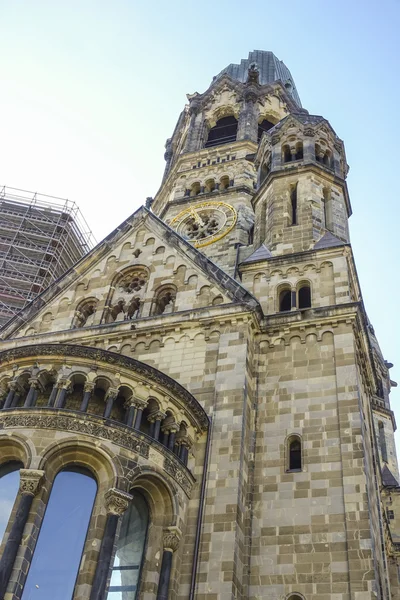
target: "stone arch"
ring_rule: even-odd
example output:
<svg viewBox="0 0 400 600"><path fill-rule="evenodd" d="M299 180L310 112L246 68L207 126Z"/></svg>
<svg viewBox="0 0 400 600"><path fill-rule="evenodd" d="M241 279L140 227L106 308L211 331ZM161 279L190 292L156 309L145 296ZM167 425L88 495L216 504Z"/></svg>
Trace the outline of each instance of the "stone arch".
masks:
<svg viewBox="0 0 400 600"><path fill-rule="evenodd" d="M32 467L33 460L36 455L36 450L33 443L30 439L26 438L19 434L13 432L13 436L4 435L0 436L0 464L12 461L20 461L24 466L24 468L28 468Z"/></svg>
<svg viewBox="0 0 400 600"><path fill-rule="evenodd" d="M171 284L166 284L158 288L155 292L150 312L151 316L157 316L163 314L170 313L174 312L177 293L177 289L175 285L170 283Z"/></svg>
<svg viewBox="0 0 400 600"><path fill-rule="evenodd" d="M107 449L99 445L94 447L94 442L84 441L80 438L71 437L61 441L57 441L53 443L46 449L41 458L38 468L44 470L48 480L53 481L58 472L69 465L77 465L86 468L92 472L98 484L99 492L114 487L119 487L123 472L118 458Z"/></svg>
<svg viewBox="0 0 400 600"><path fill-rule="evenodd" d="M155 468L148 466L137 466L126 475L127 487L128 491L132 492L137 488L145 495L146 499L149 503L150 514L156 520L152 522L163 526L176 525L179 517L179 504L177 496L177 490L172 482L167 479L164 474L159 473Z"/></svg>
<svg viewBox="0 0 400 600"><path fill-rule="evenodd" d="M276 301L276 312L283 312L290 311L292 306L292 288L289 282L279 284L276 288L276 295L275 293Z"/></svg>
<svg viewBox="0 0 400 600"><path fill-rule="evenodd" d="M299 310L311 308L312 304L312 289L311 280L303 279L297 283L296 288L296 292L297 300L296 305Z"/></svg>
<svg viewBox="0 0 400 600"><path fill-rule="evenodd" d="M92 297L86 298L79 302L75 310L75 311L71 326L72 329L79 328L92 325L99 301L96 297Z"/></svg>

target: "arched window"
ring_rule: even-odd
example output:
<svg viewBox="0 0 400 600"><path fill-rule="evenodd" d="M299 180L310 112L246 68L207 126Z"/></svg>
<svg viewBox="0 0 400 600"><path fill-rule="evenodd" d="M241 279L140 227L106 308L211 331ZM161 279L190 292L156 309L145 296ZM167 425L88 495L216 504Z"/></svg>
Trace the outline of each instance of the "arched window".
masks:
<svg viewBox="0 0 400 600"><path fill-rule="evenodd" d="M289 289L285 289L280 292L279 297L279 312L290 311L291 309L291 290Z"/></svg>
<svg viewBox="0 0 400 600"><path fill-rule="evenodd" d="M230 182L229 177L227 176L223 176L220 180L219 190L223 191L229 188Z"/></svg>
<svg viewBox="0 0 400 600"><path fill-rule="evenodd" d="M311 306L311 290L309 285L307 284L302 284L298 291L298 308L301 309L310 308Z"/></svg>
<svg viewBox="0 0 400 600"><path fill-rule="evenodd" d="M79 468L70 467L59 472L55 478L32 560L22 595L22 600L29 600L39 596L44 599L53 598L59 600L71 600L74 589L91 514L97 489L97 484L90 472Z"/></svg>
<svg viewBox="0 0 400 600"><path fill-rule="evenodd" d="M86 326L92 325L95 312L97 307L98 301L97 299L87 299L80 303L77 307L73 320L72 324L72 328L80 328Z"/></svg>
<svg viewBox="0 0 400 600"><path fill-rule="evenodd" d="M139 580L141 568L143 561L149 518L149 513L146 501L140 493L133 491L133 499L128 509L123 515L111 577L110 584L107 596L107 600L135 600L139 585Z"/></svg>
<svg viewBox="0 0 400 600"><path fill-rule="evenodd" d="M292 157L291 152L289 145L285 145L282 149L283 155L283 161L284 163L291 162Z"/></svg>
<svg viewBox="0 0 400 600"><path fill-rule="evenodd" d="M222 118L218 120L215 126L210 129L205 147L210 147L223 144L230 143L236 141L238 123L237 119L233 116L228 116Z"/></svg>
<svg viewBox="0 0 400 600"><path fill-rule="evenodd" d="M287 471L298 471L302 469L302 451L301 440L298 436L294 436L288 439L288 460Z"/></svg>
<svg viewBox="0 0 400 600"><path fill-rule="evenodd" d="M171 313L174 309L174 305L176 297L176 290L175 286L166 286L157 293L153 303L151 312L152 316L160 315L166 313Z"/></svg>
<svg viewBox="0 0 400 600"><path fill-rule="evenodd" d="M300 160L303 159L303 144L302 142L298 142L296 145L296 160Z"/></svg>
<svg viewBox="0 0 400 600"><path fill-rule="evenodd" d="M215 181L214 179L210 179L206 181L205 188L205 192L208 193L209 193L215 190L216 186L215 185Z"/></svg>
<svg viewBox="0 0 400 600"><path fill-rule="evenodd" d="M190 190L190 196L192 197L197 195L200 194L201 188L200 183L198 182L194 182L191 187Z"/></svg>
<svg viewBox="0 0 400 600"><path fill-rule="evenodd" d="M270 130L270 129L275 125L268 120L269 119L264 119L258 126L258 142L260 142L261 138L263 133Z"/></svg>
<svg viewBox="0 0 400 600"><path fill-rule="evenodd" d="M0 466L0 544L5 533L19 488L20 476L19 469L23 468L23 464L17 461L10 461Z"/></svg>
<svg viewBox="0 0 400 600"><path fill-rule="evenodd" d="M379 435L379 442L381 453L381 457L383 462L388 462L388 455L387 451L386 438L385 434L384 425L382 421L379 421L378 425Z"/></svg>

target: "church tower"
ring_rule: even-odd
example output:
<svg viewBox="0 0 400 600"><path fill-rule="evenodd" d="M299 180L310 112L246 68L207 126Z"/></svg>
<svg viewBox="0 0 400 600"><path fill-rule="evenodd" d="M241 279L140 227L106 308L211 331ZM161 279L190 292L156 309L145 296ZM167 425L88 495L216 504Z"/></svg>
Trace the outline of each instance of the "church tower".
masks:
<svg viewBox="0 0 400 600"><path fill-rule="evenodd" d="M253 51L247 58L222 70L204 93L191 94L165 150L166 168L161 186L156 195L2 328L0 347L0 501L0 597L9 600L28 600L40 591L41 599L76 600L387 600L399 598L400 516L399 472L394 441L395 419L389 403L391 363L384 360L372 326L366 315L349 238L350 201L346 183L348 169L344 145L328 121L303 109L291 72L272 52Z"/></svg>

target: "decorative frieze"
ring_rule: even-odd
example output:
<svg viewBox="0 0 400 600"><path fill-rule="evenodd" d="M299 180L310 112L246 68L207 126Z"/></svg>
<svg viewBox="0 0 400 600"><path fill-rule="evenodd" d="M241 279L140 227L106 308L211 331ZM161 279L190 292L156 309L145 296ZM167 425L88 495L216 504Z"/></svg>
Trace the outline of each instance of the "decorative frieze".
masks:
<svg viewBox="0 0 400 600"><path fill-rule="evenodd" d="M183 490L189 497L195 480L177 458L166 448L155 440L147 439L140 432L115 424L111 426L103 424L102 418L87 414L80 419L59 411L55 415L48 413L52 410L42 413L43 409L31 409L29 412L25 410L14 414L0 414L0 429L4 429L26 427L32 429L51 429L69 432L74 432L110 441L139 455L145 459L149 459L150 448L159 453L165 472L173 478ZM38 410L43 414L34 414ZM29 469L28 473L33 472Z"/></svg>

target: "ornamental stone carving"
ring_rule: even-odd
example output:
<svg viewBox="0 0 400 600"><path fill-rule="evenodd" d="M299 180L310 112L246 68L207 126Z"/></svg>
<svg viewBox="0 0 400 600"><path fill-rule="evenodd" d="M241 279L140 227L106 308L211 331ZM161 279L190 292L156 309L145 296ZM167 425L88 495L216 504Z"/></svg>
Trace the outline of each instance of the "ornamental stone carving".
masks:
<svg viewBox="0 0 400 600"><path fill-rule="evenodd" d="M106 492L105 497L105 503L107 514L109 514L121 516L128 508L129 504L132 500L132 495L122 491L115 488L111 488Z"/></svg>
<svg viewBox="0 0 400 600"><path fill-rule="evenodd" d="M118 366L131 370L134 374L147 380L150 384L154 384L162 386L171 392L171 394L181 400L196 419L201 429L204 430L208 429L209 421L203 409L195 399L185 388L175 381L154 368L133 358L96 348L63 344L41 344L33 346L22 346L18 348L14 348L0 353L0 360L3 366L6 362L13 362L19 359L34 355L36 358L41 356L68 357L72 357L85 359L97 364L102 362L109 365ZM238 300L242 301L244 299L238 295Z"/></svg>
<svg viewBox="0 0 400 600"><path fill-rule="evenodd" d="M195 479L173 454L160 443L154 440L145 440L139 432L115 423L110 427L103 424L102 418L94 415L85 414L82 418L76 418L59 410L56 414L49 414L53 409L39 409L29 411L16 409L12 413L0 414L0 429L27 427L33 429L53 429L79 433L107 440L138 454L145 459L149 459L150 448L153 447L154 451L158 452L163 462L164 471L172 477L189 498ZM161 460L156 462L161 464Z"/></svg>
<svg viewBox="0 0 400 600"><path fill-rule="evenodd" d="M165 551L175 552L178 548L181 537L181 532L179 528L175 526L171 526L164 530L163 535L163 546Z"/></svg>
<svg viewBox="0 0 400 600"><path fill-rule="evenodd" d="M19 491L23 494L35 496L38 492L40 488L44 475L44 470L24 469L20 469L20 482Z"/></svg>

